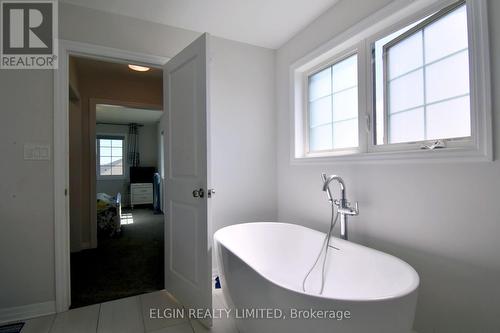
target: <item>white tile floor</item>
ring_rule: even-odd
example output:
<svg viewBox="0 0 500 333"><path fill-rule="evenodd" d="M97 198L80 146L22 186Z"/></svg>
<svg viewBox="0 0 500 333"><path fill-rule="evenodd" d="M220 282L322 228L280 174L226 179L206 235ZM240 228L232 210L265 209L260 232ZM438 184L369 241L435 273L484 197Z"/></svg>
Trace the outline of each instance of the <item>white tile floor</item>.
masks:
<svg viewBox="0 0 500 333"><path fill-rule="evenodd" d="M165 290L156 292L75 309L61 313L27 320L21 333L153 333L205 333L209 332L220 333L238 333L234 322L230 319L215 319L212 329L208 329L201 325L198 321L185 318L167 319L150 318L150 309L182 308ZM217 289L214 293L213 304L214 308L226 307L221 292Z"/></svg>

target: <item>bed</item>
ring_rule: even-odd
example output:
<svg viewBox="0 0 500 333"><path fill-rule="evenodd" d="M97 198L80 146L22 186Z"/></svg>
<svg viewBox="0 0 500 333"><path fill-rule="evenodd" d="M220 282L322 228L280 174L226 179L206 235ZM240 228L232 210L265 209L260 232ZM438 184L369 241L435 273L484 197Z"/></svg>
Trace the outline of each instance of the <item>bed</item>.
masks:
<svg viewBox="0 0 500 333"><path fill-rule="evenodd" d="M100 236L101 235L112 237L120 234L121 230L121 193L118 193L114 196L104 193L97 193L97 223Z"/></svg>

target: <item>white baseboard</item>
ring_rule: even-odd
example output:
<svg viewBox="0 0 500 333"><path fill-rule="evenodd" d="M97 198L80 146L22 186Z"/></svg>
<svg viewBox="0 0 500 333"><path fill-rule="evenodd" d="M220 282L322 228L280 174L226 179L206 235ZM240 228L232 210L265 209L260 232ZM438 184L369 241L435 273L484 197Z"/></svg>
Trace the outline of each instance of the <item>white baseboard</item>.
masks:
<svg viewBox="0 0 500 333"><path fill-rule="evenodd" d="M0 323L10 322L14 321L27 319L55 313L55 301L50 301L48 302L38 303L25 305L21 306L0 309Z"/></svg>

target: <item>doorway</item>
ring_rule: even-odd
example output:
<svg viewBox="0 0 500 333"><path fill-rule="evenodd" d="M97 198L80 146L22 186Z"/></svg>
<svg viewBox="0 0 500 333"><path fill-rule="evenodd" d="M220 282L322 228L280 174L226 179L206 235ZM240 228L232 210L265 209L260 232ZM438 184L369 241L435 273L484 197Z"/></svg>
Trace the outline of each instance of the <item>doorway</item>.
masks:
<svg viewBox="0 0 500 333"><path fill-rule="evenodd" d="M161 201L161 158L160 149L163 145L159 125L163 104L163 71L157 68L141 66L142 72L127 64L100 59L71 55L69 59L69 138L70 250L71 308L84 306L164 289L164 227Z"/></svg>
<svg viewBox="0 0 500 333"><path fill-rule="evenodd" d="M203 34L171 59L115 49L107 47L61 40L59 44L59 69L55 71L54 92L54 183L56 308L59 313L68 310L71 304L70 243L70 203L69 188L70 180L69 135L69 99L73 93L68 94L70 63L70 56L80 56L122 64L135 63L141 65L162 68L164 79L164 114L160 122L164 140L164 183L161 187L163 199L165 235L165 289L186 307L212 309L211 219L210 214L210 196L198 195L202 193L211 193L210 169L209 110L209 34ZM208 318L202 322L209 327L212 321ZM89 205L96 205L95 200L89 200ZM97 168L94 160L90 168ZM92 136L90 147L96 138Z"/></svg>

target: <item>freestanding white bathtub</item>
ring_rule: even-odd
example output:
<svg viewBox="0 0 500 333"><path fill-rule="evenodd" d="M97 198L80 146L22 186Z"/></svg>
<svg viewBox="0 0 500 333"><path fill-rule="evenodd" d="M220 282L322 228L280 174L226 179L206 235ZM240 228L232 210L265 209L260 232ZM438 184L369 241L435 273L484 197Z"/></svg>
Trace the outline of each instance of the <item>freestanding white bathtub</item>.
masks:
<svg viewBox="0 0 500 333"><path fill-rule="evenodd" d="M215 232L214 238L224 295L236 318L237 327L241 333L321 332L358 333L411 333L415 310L419 277L415 270L405 262L395 257L373 249L335 238L330 241L324 290L323 294L319 296L321 269L320 265L313 271L306 285L306 293L302 289L302 281L320 251L325 234L299 225L270 222L236 224Z"/></svg>

